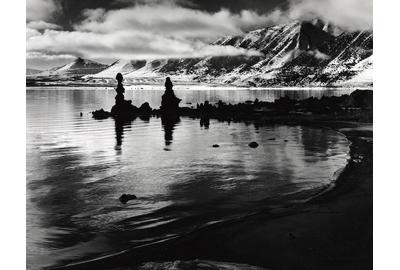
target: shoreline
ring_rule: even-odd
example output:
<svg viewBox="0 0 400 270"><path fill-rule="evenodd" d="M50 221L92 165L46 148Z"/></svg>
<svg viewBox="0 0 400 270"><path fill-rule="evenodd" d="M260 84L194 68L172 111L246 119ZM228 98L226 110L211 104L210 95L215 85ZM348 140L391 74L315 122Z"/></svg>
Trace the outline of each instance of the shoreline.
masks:
<svg viewBox="0 0 400 270"><path fill-rule="evenodd" d="M193 90L200 91L213 91L234 90L238 91L251 90L251 91L264 90L299 91L308 91L343 90L361 90L365 91L369 90L373 90L373 87L353 86L314 86L284 87L275 86L267 87L245 87L231 86L189 85L180 85L178 84L174 86L174 91L183 91L187 90L189 91ZM75 85L58 85L60 86L52 85L45 86L26 86L26 90L115 90L115 86L97 86ZM125 90L129 91L140 90L138 91L152 90L163 91L165 90L164 86L160 85L148 85L144 84L142 85L138 84L133 87L129 85L125 86Z"/></svg>
<svg viewBox="0 0 400 270"><path fill-rule="evenodd" d="M124 269L134 269L141 263L151 261L192 260L196 259L242 263L274 269L372 269L372 123L364 124L346 121L329 121L307 122L299 120L297 124L308 125L330 128L344 134L351 143L348 163L339 174L332 188L328 188L305 202L278 208L271 212L263 211L251 214L228 223L214 224L180 237L175 237L128 250L115 254L80 263L67 265L53 269L83 269L90 267L105 269L120 267Z"/></svg>

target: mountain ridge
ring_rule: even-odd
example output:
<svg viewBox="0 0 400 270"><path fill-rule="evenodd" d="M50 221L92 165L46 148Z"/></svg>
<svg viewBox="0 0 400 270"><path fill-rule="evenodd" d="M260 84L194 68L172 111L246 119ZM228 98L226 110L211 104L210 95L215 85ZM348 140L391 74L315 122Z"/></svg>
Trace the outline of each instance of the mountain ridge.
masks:
<svg viewBox="0 0 400 270"><path fill-rule="evenodd" d="M82 57L77 57L74 61L61 66L55 67L41 72L36 75L41 76L81 76L91 74L97 74L109 66L98 62L92 60L86 59L80 58Z"/></svg>
<svg viewBox="0 0 400 270"><path fill-rule="evenodd" d="M177 82L190 83L198 83L252 87L287 86L337 86L350 84L372 86L373 50L373 35L372 31L347 32L334 26L326 24L319 20L305 22L295 21L290 23L271 26L250 31L241 35L222 37L210 44L216 46L231 46L242 49L259 51L261 55L214 56L191 58L179 58L144 60L119 60L106 67L98 65L99 72L88 73L82 76L84 81L89 82L115 77L118 72L123 74L128 84L148 82L160 83L167 75Z"/></svg>

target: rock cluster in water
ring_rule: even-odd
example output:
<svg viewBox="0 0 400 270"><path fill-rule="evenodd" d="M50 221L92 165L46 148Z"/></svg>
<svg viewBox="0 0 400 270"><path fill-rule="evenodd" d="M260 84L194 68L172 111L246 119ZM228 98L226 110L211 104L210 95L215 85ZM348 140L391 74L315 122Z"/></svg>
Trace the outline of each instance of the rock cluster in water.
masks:
<svg viewBox="0 0 400 270"><path fill-rule="evenodd" d="M102 109L92 112L92 116L96 119L102 119L110 117L117 117L132 118L145 115L163 116L167 115L188 116L199 118L201 126L208 127L210 118L226 121L231 121L251 119L261 116L289 116L293 117L300 116L306 116L310 118L314 115L330 115L338 118L342 115L349 117L353 115L356 118L364 117L366 121L372 119L372 104L373 96L371 90L357 90L348 95L317 98L312 97L304 100L298 100L287 97L283 97L278 99L273 102L262 102L257 99L240 103L234 105L225 103L221 101L213 105L206 101L193 107L179 107L180 99L176 98L174 93L166 92L163 96L162 105L160 109L152 109L147 102L143 104L138 108L129 103L122 103L121 108L116 103L110 113Z"/></svg>
<svg viewBox="0 0 400 270"><path fill-rule="evenodd" d="M117 94L115 98L115 105L112 107L111 112L105 111L103 108L92 112L92 116L96 119L104 119L110 117L118 118L131 119L141 115L155 115L153 114L162 115L175 115L179 117L180 111L179 103L181 102L181 99L177 98L173 90L173 85L169 77L166 78L165 87L166 88L165 92L162 96L161 106L158 111L152 109L148 102L143 103L139 108L133 105L131 100L125 100L124 95L125 90L122 83L123 77L121 73L118 73L116 77L118 84L116 90Z"/></svg>
<svg viewBox="0 0 400 270"><path fill-rule="evenodd" d="M118 84L116 90L117 94L115 97L115 104L112 108L111 111L111 115L117 117L122 117L136 114L138 113L138 109L136 106L132 105L132 101L130 100L125 100L124 95L125 90L122 83L123 79L122 73L118 73L116 77Z"/></svg>

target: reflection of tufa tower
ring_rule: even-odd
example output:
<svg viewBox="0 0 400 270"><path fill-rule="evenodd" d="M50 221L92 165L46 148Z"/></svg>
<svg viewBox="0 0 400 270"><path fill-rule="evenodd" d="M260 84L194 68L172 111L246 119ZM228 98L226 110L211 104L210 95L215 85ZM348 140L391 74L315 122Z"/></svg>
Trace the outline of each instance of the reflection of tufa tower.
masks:
<svg viewBox="0 0 400 270"><path fill-rule="evenodd" d="M164 130L164 135L165 145L168 146L172 144L173 138L173 133L175 129L175 128L180 121L180 117L176 115L163 115L165 116L161 116L161 120L162 126Z"/></svg>

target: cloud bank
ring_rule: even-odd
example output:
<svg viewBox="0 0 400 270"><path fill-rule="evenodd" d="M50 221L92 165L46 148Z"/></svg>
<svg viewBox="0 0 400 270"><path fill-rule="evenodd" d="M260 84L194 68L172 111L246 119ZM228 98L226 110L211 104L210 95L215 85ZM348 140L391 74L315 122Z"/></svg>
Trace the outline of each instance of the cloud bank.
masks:
<svg viewBox="0 0 400 270"><path fill-rule="evenodd" d="M59 10L58 2L57 2L53 0L27 0L26 3L26 18L28 21L45 20L51 20L56 12L58 10Z"/></svg>
<svg viewBox="0 0 400 270"><path fill-rule="evenodd" d="M267 21L267 17L245 9L239 14L234 14L225 9L212 13L181 7L168 3L169 4L145 5L139 5L129 8L117 10L92 9L82 11L83 20L74 26L74 31L65 31L59 30L53 25L45 29L44 23L32 22L27 24L27 50L31 52L42 52L54 54L71 54L95 59L107 57L115 59L132 59L182 57L199 57L221 55L260 55L259 52L228 46L210 45L209 43L224 35L232 35L241 34L245 30L264 25ZM33 30L44 30L40 32Z"/></svg>
<svg viewBox="0 0 400 270"><path fill-rule="evenodd" d="M281 15L290 19L294 19L307 20L316 18L316 17L340 27L349 31L364 30L372 30L373 26L373 0L291 0L288 11L282 11Z"/></svg>

